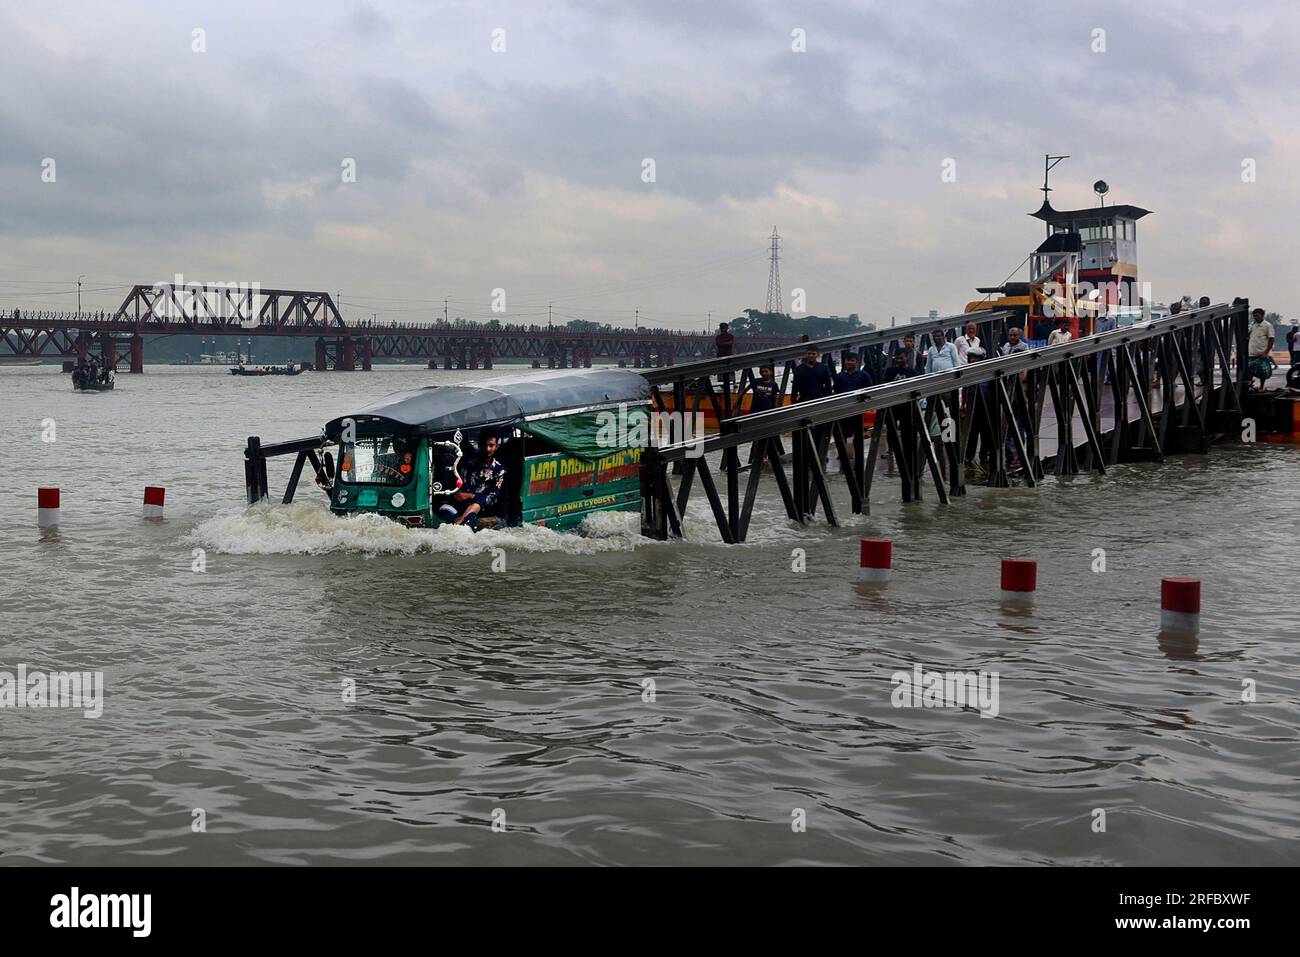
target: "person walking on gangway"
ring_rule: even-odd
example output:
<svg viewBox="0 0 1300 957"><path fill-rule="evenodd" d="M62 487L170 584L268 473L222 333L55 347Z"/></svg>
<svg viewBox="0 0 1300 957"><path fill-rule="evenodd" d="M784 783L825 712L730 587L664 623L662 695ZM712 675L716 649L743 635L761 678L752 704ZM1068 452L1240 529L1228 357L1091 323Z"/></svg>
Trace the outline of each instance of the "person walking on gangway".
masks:
<svg viewBox="0 0 1300 957"><path fill-rule="evenodd" d="M1025 463L1021 462L1011 429L1015 429L1023 441L1027 445L1029 436L1025 414L1019 405L1013 402L1013 420L1009 425L1006 441L1006 452L1010 471L1014 472L1022 468ZM999 349L999 356L1006 356L1031 351L1029 345L1021 338L1022 330L1018 327L1010 327L1007 331L1008 340ZM1028 376L1027 371L1019 374L1019 382L1024 383Z"/></svg>
<svg viewBox="0 0 1300 957"><path fill-rule="evenodd" d="M957 369L963 363L956 343L947 341L945 329L938 327L931 332L931 344L925 354L925 369L927 374ZM948 409L948 402L943 398L936 398L937 413L929 430L932 439L941 437L944 423L952 416L954 410ZM922 400L922 409L926 408L926 400ZM946 463L941 459L941 467L946 468Z"/></svg>
<svg viewBox="0 0 1300 957"><path fill-rule="evenodd" d="M832 394L834 387L832 375L828 366L824 363L818 361L819 353L816 348L808 348L802 363L795 368L793 376L793 402L802 402L822 398Z"/></svg>
<svg viewBox="0 0 1300 957"><path fill-rule="evenodd" d="M860 360L858 354L850 353L844 357L843 370L833 377L833 387L836 394L851 392L870 387L875 384L871 374L860 367ZM855 456L854 444L856 431L854 416L849 416L839 421L849 454ZM842 471L847 467L842 462L840 467ZM861 413L854 413L860 418Z"/></svg>
<svg viewBox="0 0 1300 957"><path fill-rule="evenodd" d="M977 356L983 356L984 354L976 323L972 321L966 324L964 334L958 337L954 342L960 360L963 365L970 362L972 353Z"/></svg>
<svg viewBox="0 0 1300 957"><path fill-rule="evenodd" d="M754 414L780 407L783 403L782 385L774 379L774 368L770 366L761 366L759 372L759 378L751 381L751 401L748 414ZM785 450L780 435L774 436L778 457L784 456Z"/></svg>
<svg viewBox="0 0 1300 957"><path fill-rule="evenodd" d="M1252 321L1249 332L1247 376L1251 383L1258 378L1261 384L1258 391L1262 391L1272 374L1273 368L1272 351L1275 339L1272 325L1265 320L1265 311L1261 308L1252 309Z"/></svg>

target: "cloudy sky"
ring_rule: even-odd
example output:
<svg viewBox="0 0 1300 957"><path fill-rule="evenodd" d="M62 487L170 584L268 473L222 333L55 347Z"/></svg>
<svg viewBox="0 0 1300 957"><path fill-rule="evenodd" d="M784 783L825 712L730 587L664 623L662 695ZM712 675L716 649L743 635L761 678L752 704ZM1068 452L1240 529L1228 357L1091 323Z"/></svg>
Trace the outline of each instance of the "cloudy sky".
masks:
<svg viewBox="0 0 1300 957"><path fill-rule="evenodd" d="M346 316L415 321L441 313L488 318L493 288L506 290L507 318L576 317L688 328L764 304L769 232L783 235L782 290L805 289L809 311L879 320L962 308L978 286L1001 282L1041 238L1041 225L1025 215L1039 205L1044 152L1071 155L1052 175L1057 207L1092 205L1091 183L1106 178L1112 199L1154 210L1139 226L1139 271L1158 297L1246 295L1288 317L1300 170L1300 13L1294 3L1102 2L858 3L757 0L535 0L528 2L244 2L4 2L0 14L0 308L71 306L80 273L87 307L115 307L132 283L186 278L341 292Z"/></svg>

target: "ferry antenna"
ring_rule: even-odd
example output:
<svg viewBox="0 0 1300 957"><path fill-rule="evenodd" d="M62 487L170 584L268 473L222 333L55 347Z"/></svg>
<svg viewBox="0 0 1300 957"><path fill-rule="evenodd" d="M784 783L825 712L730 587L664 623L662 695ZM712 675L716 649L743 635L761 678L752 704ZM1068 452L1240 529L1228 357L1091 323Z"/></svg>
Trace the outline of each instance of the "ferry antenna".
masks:
<svg viewBox="0 0 1300 957"><path fill-rule="evenodd" d="M1050 171L1064 159L1069 158L1069 155L1057 155L1045 154L1044 179L1044 184L1041 190L1044 194L1044 206L1050 206L1049 195L1051 188L1049 184L1049 177ZM1050 223L1046 225L1047 236L1051 234L1051 228Z"/></svg>

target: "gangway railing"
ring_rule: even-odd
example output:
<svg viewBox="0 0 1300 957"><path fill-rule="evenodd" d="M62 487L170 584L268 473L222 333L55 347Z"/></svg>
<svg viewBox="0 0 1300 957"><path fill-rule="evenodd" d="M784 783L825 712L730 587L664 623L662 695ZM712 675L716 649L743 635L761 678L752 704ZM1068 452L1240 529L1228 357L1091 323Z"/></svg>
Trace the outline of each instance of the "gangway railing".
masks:
<svg viewBox="0 0 1300 957"><path fill-rule="evenodd" d="M858 355L864 369L879 381L889 364L887 347L910 335L918 337L917 347L920 352L929 344L932 331L941 327L947 332L973 321L979 328L982 341L1000 338L1013 311L989 309L976 312L929 318L902 326L868 330L722 357L709 358L667 367L644 370L642 374L652 386L652 398L658 411L668 411L667 395L672 395L672 408L678 412L698 413L706 400L718 419L730 418L740 410L742 397L755 380L754 369L783 366L780 382L781 395L786 395L795 364L812 348L821 354L820 361L830 364L838 354L840 362L850 353Z"/></svg>
<svg viewBox="0 0 1300 957"><path fill-rule="evenodd" d="M1246 356L1249 303L1240 299L1092 335L1059 345L985 359L945 371L930 373L754 414L722 418L718 434L647 449L642 460L643 532L658 538L681 535L684 510L697 477L725 543L745 540L763 471L770 466L789 519L804 524L814 519L819 503L829 524L838 524L824 463L831 443L835 445L855 513L868 511L873 476L882 447L889 448L902 481L904 502L919 499L926 469L942 504L965 493L965 463L978 454L988 462L988 484L1008 486L1008 448L1013 448L1023 466L1025 483L1032 487L1045 476L1040 441L1044 405L1050 396L1057 429L1057 446L1051 461L1056 475L1070 475L1086 468L1104 474L1108 465L1143 459L1161 460L1171 450L1207 452L1212 436L1238 428L1247 381L1244 361L1233 364L1232 355ZM1103 442L1102 398L1108 384L1115 421ZM719 492L707 455L720 451L726 496ZM791 476L786 476L781 437L788 432L792 439ZM864 412L876 411L868 452L865 445ZM1153 376L1159 377L1160 409L1153 413L1150 397ZM680 468L678 489L672 488L671 466ZM1075 447L1076 411L1084 442ZM747 444L750 453L744 466L737 451ZM1178 410L1177 389L1182 385L1184 400ZM749 472L741 500L741 473Z"/></svg>

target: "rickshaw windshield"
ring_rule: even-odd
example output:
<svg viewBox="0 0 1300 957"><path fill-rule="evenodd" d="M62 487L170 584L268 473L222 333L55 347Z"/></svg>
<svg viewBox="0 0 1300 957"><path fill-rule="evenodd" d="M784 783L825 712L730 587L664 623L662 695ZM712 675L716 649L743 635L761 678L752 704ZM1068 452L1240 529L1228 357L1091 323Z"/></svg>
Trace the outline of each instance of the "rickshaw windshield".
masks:
<svg viewBox="0 0 1300 957"><path fill-rule="evenodd" d="M414 476L415 454L419 440L388 436L360 438L351 443L344 443L341 454L340 477L343 483L353 484L404 485Z"/></svg>

